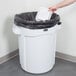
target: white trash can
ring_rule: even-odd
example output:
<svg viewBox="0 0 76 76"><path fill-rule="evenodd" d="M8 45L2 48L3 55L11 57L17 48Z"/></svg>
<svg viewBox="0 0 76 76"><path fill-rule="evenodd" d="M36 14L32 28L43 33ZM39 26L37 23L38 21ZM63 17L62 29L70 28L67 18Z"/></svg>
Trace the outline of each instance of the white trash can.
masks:
<svg viewBox="0 0 76 76"><path fill-rule="evenodd" d="M52 69L55 63L55 59L56 45L56 38L57 30L60 29L61 26L60 25L56 25L50 28L46 29L30 29L14 25L13 28L13 32L18 35L19 45L19 52L20 62L22 69L26 71L31 73L38 74L47 72Z"/></svg>

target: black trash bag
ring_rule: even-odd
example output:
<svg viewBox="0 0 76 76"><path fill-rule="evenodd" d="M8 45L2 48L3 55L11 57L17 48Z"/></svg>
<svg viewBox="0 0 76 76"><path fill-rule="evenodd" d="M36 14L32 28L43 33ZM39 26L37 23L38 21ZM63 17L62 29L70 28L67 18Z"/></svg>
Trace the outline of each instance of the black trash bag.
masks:
<svg viewBox="0 0 76 76"><path fill-rule="evenodd" d="M56 25L56 24L60 24L58 25L62 24L60 23L60 19L59 15L58 15L55 13L53 13L50 19L51 20L41 21L37 21L36 22L35 17L37 13L38 12L28 12L26 13L16 14L14 19L14 23L18 26L19 26L30 29L39 29L50 28Z"/></svg>

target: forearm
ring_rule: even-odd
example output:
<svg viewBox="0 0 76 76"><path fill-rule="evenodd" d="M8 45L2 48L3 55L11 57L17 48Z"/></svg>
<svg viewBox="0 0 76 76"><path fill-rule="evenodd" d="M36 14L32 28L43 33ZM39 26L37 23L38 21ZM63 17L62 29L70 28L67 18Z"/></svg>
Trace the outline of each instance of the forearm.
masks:
<svg viewBox="0 0 76 76"><path fill-rule="evenodd" d="M69 5L75 2L76 2L76 0L65 0L61 2L56 5L58 7L56 8L61 8Z"/></svg>

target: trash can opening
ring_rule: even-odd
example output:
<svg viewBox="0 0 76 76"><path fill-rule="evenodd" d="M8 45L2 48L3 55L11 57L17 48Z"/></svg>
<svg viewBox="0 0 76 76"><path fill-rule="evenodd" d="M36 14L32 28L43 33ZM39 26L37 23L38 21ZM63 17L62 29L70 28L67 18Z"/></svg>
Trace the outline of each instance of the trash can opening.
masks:
<svg viewBox="0 0 76 76"><path fill-rule="evenodd" d="M60 22L60 18L58 14L54 13L52 15L50 19L51 20L41 21L36 21L35 19L37 12L25 12L27 13L16 14L14 18L14 23L18 26L19 26L30 29L41 29L48 28L52 27Z"/></svg>

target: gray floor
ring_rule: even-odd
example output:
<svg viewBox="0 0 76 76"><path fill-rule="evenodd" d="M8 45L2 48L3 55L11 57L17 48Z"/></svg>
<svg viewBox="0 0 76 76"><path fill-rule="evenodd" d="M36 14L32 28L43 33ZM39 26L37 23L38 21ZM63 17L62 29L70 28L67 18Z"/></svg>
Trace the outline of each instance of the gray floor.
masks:
<svg viewBox="0 0 76 76"><path fill-rule="evenodd" d="M52 71L50 71L47 73L39 75L35 75L31 74L28 73L23 71L20 66L18 56L9 61L0 65L0 76L76 76L76 63L73 63L59 59L56 59L56 63Z"/></svg>

